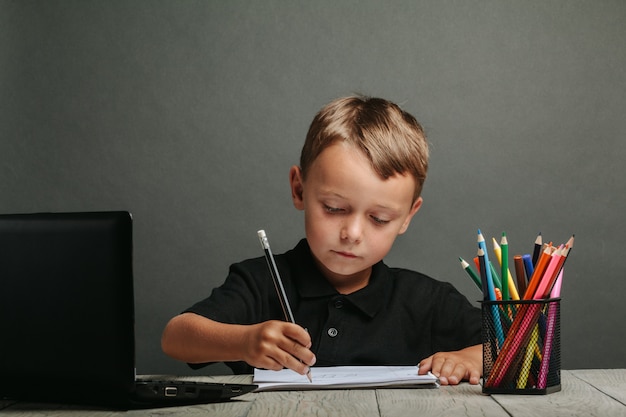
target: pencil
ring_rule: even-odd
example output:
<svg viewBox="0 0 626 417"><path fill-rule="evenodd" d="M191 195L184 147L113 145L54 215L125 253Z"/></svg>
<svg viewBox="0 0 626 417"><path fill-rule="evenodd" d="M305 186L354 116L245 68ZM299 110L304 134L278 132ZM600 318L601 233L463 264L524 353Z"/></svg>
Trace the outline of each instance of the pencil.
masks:
<svg viewBox="0 0 626 417"><path fill-rule="evenodd" d="M555 328L557 317L558 307L556 302L551 302L548 307L547 319L548 321L546 332L546 338L544 344L538 378L537 389L546 389L547 379L555 333Z"/></svg>
<svg viewBox="0 0 626 417"><path fill-rule="evenodd" d="M487 289L488 287L486 275L486 267L484 257L484 253L483 249L479 247L477 254L477 261L478 261L481 280L481 286L483 293L483 300L485 301L489 300L489 294Z"/></svg>
<svg viewBox="0 0 626 417"><path fill-rule="evenodd" d="M505 232L503 232L500 246L501 248L501 267L502 289L502 299L506 301L510 299L509 294L509 285L508 278L509 274L508 267L508 243Z"/></svg>
<svg viewBox="0 0 626 417"><path fill-rule="evenodd" d="M278 271L266 234L264 230L259 230L257 233L262 246L264 250L265 256L270 274L272 278L286 322L287 321L295 324L295 320Z"/></svg>
<svg viewBox="0 0 626 417"><path fill-rule="evenodd" d="M259 230L257 234L263 248L268 267L284 314L286 320L292 323L296 324L292 311L277 267L265 232L264 230ZM307 377L311 383L312 381L310 367L307 373Z"/></svg>
<svg viewBox="0 0 626 417"><path fill-rule="evenodd" d="M526 280L524 267L523 260L521 255L514 255L514 261L516 276L518 287L518 291L521 295L526 291Z"/></svg>
<svg viewBox="0 0 626 417"><path fill-rule="evenodd" d="M485 262L485 273L487 281L487 287L488 295L490 300L494 301L496 300L495 293L494 283L489 263L489 259L485 243L485 240L480 230L478 230L477 239L478 246L483 250L483 254Z"/></svg>
<svg viewBox="0 0 626 417"><path fill-rule="evenodd" d="M532 263L532 259L530 254L526 254L522 255L522 257L523 262L525 271L526 279L526 283L525 287L527 287L529 281L533 274L534 270L534 264Z"/></svg>
<svg viewBox="0 0 626 417"><path fill-rule="evenodd" d="M499 276L497 271L494 266L492 262L490 260L489 265L494 286L494 290L497 289L501 289L503 284Z"/></svg>
<svg viewBox="0 0 626 417"><path fill-rule="evenodd" d="M546 246L539 259L528 284L524 297L525 301L533 298L540 281L552 257L552 243Z"/></svg>
<svg viewBox="0 0 626 417"><path fill-rule="evenodd" d="M532 259L532 265L536 265L540 255L542 246L542 237L541 233L539 233L535 241Z"/></svg>
<svg viewBox="0 0 626 417"><path fill-rule="evenodd" d="M562 283L563 269L561 269L558 276L556 281L551 291L550 298L559 298L560 296Z"/></svg>
<svg viewBox="0 0 626 417"><path fill-rule="evenodd" d="M558 307L555 301L548 306L548 323L546 331L546 340L544 345L544 349L538 377L538 383L537 385L539 389L544 389L547 384L547 379L549 371L551 355L554 341ZM565 246L556 279L550 293L550 298L556 298L560 297L561 288L563 273L563 266L572 247L574 242L574 234L565 245Z"/></svg>
<svg viewBox="0 0 626 417"><path fill-rule="evenodd" d="M560 271L560 267L564 259L563 252L565 247L559 247L552 255L552 257L538 285L533 298L537 300L545 298L549 295L553 285Z"/></svg>
<svg viewBox="0 0 626 417"><path fill-rule="evenodd" d="M482 286L481 279L479 278L471 267L469 263L463 259L464 258L459 257L460 263L461 261L461 266L467 273L474 282L478 288L478 289L482 291Z"/></svg>
<svg viewBox="0 0 626 417"><path fill-rule="evenodd" d="M508 283L508 287L510 299L515 300L519 300L518 290L516 286L508 266L507 267L507 275L506 273ZM502 267L502 250L496 240L492 238L494 250L497 259Z"/></svg>
<svg viewBox="0 0 626 417"><path fill-rule="evenodd" d="M487 290L486 294L488 294L488 299L492 301L497 301L494 285L492 278L491 271L492 266L489 261L484 238L480 230L478 230L477 241L479 249L478 248L479 261L483 263L485 268L481 264L481 275L484 271L483 283L486 278L486 284L487 288L485 290L485 285L483 284L483 292ZM494 324L498 341L500 347L504 342L504 336L499 313L497 305L492 305L491 308Z"/></svg>
<svg viewBox="0 0 626 417"><path fill-rule="evenodd" d="M497 301L501 301L503 300L503 296L501 290L499 288L495 288L496 299Z"/></svg>
<svg viewBox="0 0 626 417"><path fill-rule="evenodd" d="M547 279L547 283L545 286L543 294L543 298L548 298L548 296L551 296L552 291L556 284L562 276L562 271L565 263L573 246L574 240L574 236L572 236L565 245L561 247L560 259L554 270L549 273L546 271L547 277L544 277L544 280ZM557 291L557 294L560 294L560 287ZM539 289L536 291L539 292Z"/></svg>
<svg viewBox="0 0 626 417"><path fill-rule="evenodd" d="M519 374L516 387L518 389L522 389L526 388L533 359L534 359L534 351L537 346L539 336L539 332L537 324L533 329L529 343L525 349L525 353L521 368L520 374Z"/></svg>

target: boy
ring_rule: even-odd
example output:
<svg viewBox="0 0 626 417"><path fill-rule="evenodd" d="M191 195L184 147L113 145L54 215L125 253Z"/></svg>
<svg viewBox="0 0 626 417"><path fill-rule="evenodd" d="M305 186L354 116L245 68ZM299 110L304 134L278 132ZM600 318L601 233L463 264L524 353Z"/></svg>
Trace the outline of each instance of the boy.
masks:
<svg viewBox="0 0 626 417"><path fill-rule="evenodd" d="M387 267L382 261L397 236L405 232L422 203L421 192L428 166L428 147L422 128L416 120L393 103L378 98L346 97L331 102L318 113L311 124L301 155L300 165L289 169L293 205L304 212L306 237L293 249L275 258L297 325L285 321L265 259L260 257L232 265L226 282L209 296L166 324L161 346L168 355L196 366L218 361L226 362L236 373L251 373L253 367L277 370L286 367L304 375L312 365L412 365L419 362L419 373L434 372L443 385L458 384L462 379L477 385L482 372L481 313L450 285L409 270Z"/></svg>

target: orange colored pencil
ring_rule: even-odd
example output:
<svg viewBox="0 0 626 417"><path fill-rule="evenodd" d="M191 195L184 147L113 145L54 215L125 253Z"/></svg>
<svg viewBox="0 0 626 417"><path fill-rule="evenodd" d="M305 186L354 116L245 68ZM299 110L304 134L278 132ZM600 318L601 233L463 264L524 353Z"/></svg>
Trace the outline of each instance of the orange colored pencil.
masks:
<svg viewBox="0 0 626 417"><path fill-rule="evenodd" d="M523 299L527 300L532 299L534 295L548 265L552 257L552 243L545 246L546 247L542 253L536 265L525 292Z"/></svg>
<svg viewBox="0 0 626 417"><path fill-rule="evenodd" d="M564 245L562 245L555 250L551 257L551 259L536 289L533 299L537 300L546 298L549 294L559 272L564 259L563 255Z"/></svg>

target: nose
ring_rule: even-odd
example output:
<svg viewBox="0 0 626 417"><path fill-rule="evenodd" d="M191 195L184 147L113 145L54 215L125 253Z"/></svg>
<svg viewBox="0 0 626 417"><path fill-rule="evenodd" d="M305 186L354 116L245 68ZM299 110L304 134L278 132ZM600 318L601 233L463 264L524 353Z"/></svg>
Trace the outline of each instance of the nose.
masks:
<svg viewBox="0 0 626 417"><path fill-rule="evenodd" d="M361 241L363 232L363 221L358 216L354 215L346 218L342 225L340 238L351 243L356 243Z"/></svg>

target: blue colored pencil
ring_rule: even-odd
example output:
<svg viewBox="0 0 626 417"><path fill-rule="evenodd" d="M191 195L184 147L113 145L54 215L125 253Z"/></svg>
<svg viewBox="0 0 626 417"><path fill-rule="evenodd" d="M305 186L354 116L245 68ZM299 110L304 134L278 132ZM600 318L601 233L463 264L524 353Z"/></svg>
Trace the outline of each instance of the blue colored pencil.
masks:
<svg viewBox="0 0 626 417"><path fill-rule="evenodd" d="M479 228L477 240L480 251L482 248L485 267L485 274L489 300L496 301L496 297L493 279L491 273L491 268L487 266L490 265L489 261L484 237ZM500 347L504 342L504 336L498 308L494 303L491 307L498 344Z"/></svg>

